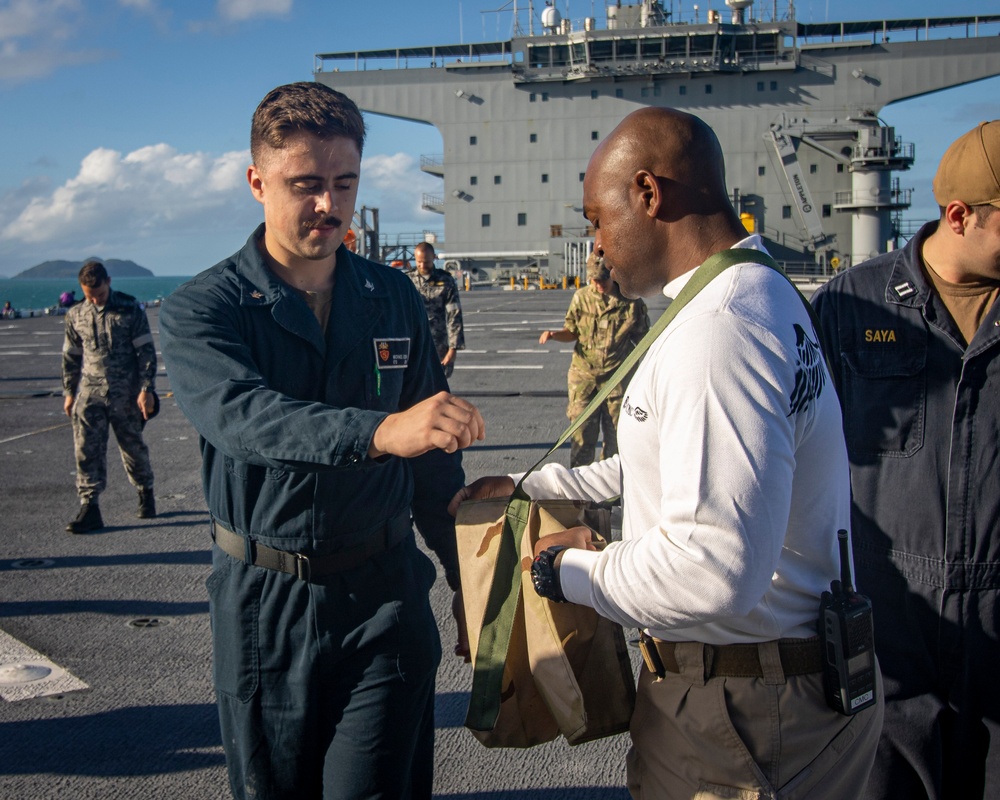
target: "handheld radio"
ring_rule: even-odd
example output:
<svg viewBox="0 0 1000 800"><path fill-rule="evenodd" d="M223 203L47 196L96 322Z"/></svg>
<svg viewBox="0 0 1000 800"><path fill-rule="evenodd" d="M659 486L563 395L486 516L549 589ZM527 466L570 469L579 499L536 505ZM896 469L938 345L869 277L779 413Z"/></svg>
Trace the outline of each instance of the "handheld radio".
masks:
<svg viewBox="0 0 1000 800"><path fill-rule="evenodd" d="M822 593L818 628L823 649L824 683L828 706L844 715L850 716L876 703L875 668L872 607L868 598L855 592L852 583L847 530L838 530L838 537L841 565L841 580L831 581L831 591Z"/></svg>

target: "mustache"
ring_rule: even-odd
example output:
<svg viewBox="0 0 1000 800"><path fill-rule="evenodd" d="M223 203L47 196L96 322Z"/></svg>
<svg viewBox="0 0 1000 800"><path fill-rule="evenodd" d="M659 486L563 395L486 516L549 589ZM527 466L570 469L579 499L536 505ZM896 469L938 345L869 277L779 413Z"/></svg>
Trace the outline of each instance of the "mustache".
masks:
<svg viewBox="0 0 1000 800"><path fill-rule="evenodd" d="M342 227L342 220L334 216L328 216L316 221L304 223L304 227L308 228L327 227Z"/></svg>

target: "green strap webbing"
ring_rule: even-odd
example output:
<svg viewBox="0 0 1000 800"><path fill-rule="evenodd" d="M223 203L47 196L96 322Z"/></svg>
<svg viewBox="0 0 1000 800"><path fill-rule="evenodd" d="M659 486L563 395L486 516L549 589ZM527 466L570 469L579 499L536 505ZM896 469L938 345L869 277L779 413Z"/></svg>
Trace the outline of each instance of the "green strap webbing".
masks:
<svg viewBox="0 0 1000 800"><path fill-rule="evenodd" d="M566 429L548 452L528 470L517 485L506 509L505 520L477 649L470 702L465 724L471 730L488 731L494 727L500 709L503 674L521 588L520 551L530 506L530 499L523 488L524 480L572 435L604 401L609 394L633 368L649 347L690 300L704 287L727 268L738 263L756 263L768 266L785 275L779 265L766 253L751 249L730 249L714 254L702 264L652 327L583 411ZM819 327L809 302L799 293L809 310L818 335Z"/></svg>

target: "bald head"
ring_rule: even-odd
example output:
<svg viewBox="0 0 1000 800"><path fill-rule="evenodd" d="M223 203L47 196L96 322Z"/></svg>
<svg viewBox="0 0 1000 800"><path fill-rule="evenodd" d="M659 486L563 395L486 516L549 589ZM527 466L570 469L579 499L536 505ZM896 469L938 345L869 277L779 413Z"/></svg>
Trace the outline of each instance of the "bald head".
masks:
<svg viewBox="0 0 1000 800"><path fill-rule="evenodd" d="M645 170L658 177L669 181L698 201L696 211L707 211L730 205L725 182L724 157L718 140L711 128L698 117L671 108L642 108L627 116L601 144L591 160L593 166L600 156L604 161L604 166L609 167L622 176Z"/></svg>
<svg viewBox="0 0 1000 800"><path fill-rule="evenodd" d="M698 117L672 109L649 107L629 114L599 146L590 160L584 182L584 213L597 230L597 246L626 297L638 297L658 291L672 278L698 266L708 255L728 247L746 235L727 193L723 153L713 130Z"/></svg>

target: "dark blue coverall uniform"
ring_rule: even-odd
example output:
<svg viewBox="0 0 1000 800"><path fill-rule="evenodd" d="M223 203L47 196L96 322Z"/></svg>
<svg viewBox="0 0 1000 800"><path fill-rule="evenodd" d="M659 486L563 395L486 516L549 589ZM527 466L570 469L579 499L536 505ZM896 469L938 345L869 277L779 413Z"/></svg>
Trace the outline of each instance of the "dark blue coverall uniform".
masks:
<svg viewBox="0 0 1000 800"><path fill-rule="evenodd" d="M995 303L967 348L953 320L921 270L920 246L938 223L928 223L905 247L844 271L813 295L842 402L851 468L853 503L852 526L858 589L872 599L876 649L884 679L886 701L883 732L866 797L938 800L1000 796L1000 649L997 626L1000 571L1000 307Z"/></svg>
<svg viewBox="0 0 1000 800"><path fill-rule="evenodd" d="M160 316L162 346L175 398L200 435L205 496L214 522L244 538L248 561L260 545L318 558L356 560L359 548L383 541L386 545L351 568L319 577L294 575L250 565L213 547L213 570L208 580L214 651L214 675L231 786L237 798L406 798L432 795L434 678L442 650L427 594L437 572L415 544L409 514L441 561L453 588L458 587L454 524L445 506L464 481L460 455L434 451L416 459L366 457L374 430L388 414L409 407L447 387L430 335L423 303L405 275L338 248L335 285L326 336L302 298L267 269L258 249L262 224L241 251L177 289L163 305Z"/></svg>

